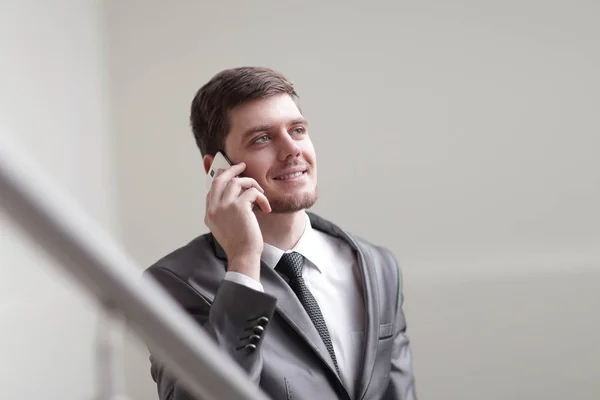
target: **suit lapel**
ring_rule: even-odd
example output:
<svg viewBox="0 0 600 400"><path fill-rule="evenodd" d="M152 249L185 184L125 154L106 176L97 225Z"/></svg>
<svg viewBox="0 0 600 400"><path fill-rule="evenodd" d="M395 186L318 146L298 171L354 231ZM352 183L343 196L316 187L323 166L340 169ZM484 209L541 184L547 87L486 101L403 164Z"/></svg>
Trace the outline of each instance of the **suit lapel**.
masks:
<svg viewBox="0 0 600 400"><path fill-rule="evenodd" d="M379 339L379 304L376 271L369 253L366 249L362 248L352 239L348 238L356 249L361 274L365 308L366 325L362 353L362 362L359 366L357 377L357 385L356 389L357 399L362 399L365 394L371 379L376 357Z"/></svg>
<svg viewBox="0 0 600 400"><path fill-rule="evenodd" d="M278 298L276 310L282 317L303 339L323 361L335 375L337 374L332 360L317 330L296 295L289 286L277 272L263 263L261 269L261 282L266 292Z"/></svg>

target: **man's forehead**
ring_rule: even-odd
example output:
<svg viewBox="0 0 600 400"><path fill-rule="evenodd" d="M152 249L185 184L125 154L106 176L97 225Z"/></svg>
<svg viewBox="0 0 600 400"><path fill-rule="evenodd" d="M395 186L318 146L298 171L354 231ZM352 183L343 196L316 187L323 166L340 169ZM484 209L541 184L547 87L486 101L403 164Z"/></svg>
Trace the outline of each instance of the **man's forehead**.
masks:
<svg viewBox="0 0 600 400"><path fill-rule="evenodd" d="M304 118L293 99L286 94L272 96L267 98L254 100L244 103L229 111L230 123L230 127L232 131L240 129L250 128L255 125L272 125L286 123Z"/></svg>

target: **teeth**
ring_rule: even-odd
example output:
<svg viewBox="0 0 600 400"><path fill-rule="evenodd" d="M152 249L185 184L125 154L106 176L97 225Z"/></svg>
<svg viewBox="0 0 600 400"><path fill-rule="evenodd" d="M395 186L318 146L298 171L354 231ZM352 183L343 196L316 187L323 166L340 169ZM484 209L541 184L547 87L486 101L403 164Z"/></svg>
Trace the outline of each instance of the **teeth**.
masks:
<svg viewBox="0 0 600 400"><path fill-rule="evenodd" d="M293 178L299 176L303 174L303 171L299 171L299 172L294 173L281 176L277 177L276 179L280 180L284 180Z"/></svg>

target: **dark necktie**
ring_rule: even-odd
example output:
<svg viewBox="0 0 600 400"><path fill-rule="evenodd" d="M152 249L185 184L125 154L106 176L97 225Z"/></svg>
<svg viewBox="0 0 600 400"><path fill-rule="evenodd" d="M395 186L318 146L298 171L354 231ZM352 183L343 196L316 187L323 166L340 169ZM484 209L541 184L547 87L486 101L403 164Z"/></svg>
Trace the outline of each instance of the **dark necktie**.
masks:
<svg viewBox="0 0 600 400"><path fill-rule="evenodd" d="M302 271L304 263L304 257L300 254L296 252L284 254L274 269L284 275L289 279L289 285L297 296L315 326L323 341L333 361L339 376L339 370L332 342L323 316L317 302L308 288L302 276Z"/></svg>

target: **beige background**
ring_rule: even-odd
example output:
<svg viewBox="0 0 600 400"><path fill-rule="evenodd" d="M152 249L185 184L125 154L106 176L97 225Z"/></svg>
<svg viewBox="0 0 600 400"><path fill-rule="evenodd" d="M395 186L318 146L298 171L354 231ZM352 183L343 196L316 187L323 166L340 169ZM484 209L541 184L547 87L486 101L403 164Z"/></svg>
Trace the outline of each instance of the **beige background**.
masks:
<svg viewBox="0 0 600 400"><path fill-rule="evenodd" d="M190 102L197 88L222 68L240 65L266 65L281 70L296 83L317 150L321 199L313 210L361 236L392 249L403 266L409 334L412 340L420 399L596 399L600 397L598 319L600 268L600 123L597 115L600 108L600 4L596 1L322 2L226 2L113 0L104 2L61 2L43 9L4 1L3 10L20 11L1 39L11 38L9 69L2 69L2 105L10 125L73 194L116 236L143 267L203 232L203 172L188 124ZM10 386L16 394L34 374L47 398L80 398L87 384L70 381L74 389L65 396L50 378L91 376L88 368L71 371L68 366L87 365L69 345L56 345L48 352L49 336L20 359L23 367L4 376L22 377ZM127 357L127 386L133 399L156 399L144 347L132 336ZM48 329L56 318L48 313L26 314L35 319L17 324L11 321L24 315L19 307L4 306L15 335L1 341L2 350L21 357L16 337L41 324ZM60 318L70 318L68 334L78 338L79 349L85 349L93 330L91 311L80 318L72 305L61 308ZM8 265L39 266L28 254L26 243L3 241L2 248L19 249L17 253L2 252L2 282L18 273ZM32 297L3 287L2 297L18 301ZM40 281L39 302L58 290ZM30 106L41 112L41 118L30 118Z"/></svg>

